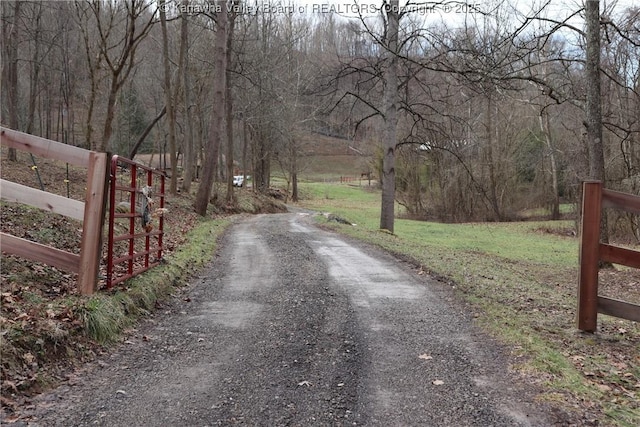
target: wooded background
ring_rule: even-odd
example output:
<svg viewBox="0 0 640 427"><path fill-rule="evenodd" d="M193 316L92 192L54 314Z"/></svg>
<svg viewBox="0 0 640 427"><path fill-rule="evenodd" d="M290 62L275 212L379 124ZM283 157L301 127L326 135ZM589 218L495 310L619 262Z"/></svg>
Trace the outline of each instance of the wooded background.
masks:
<svg viewBox="0 0 640 427"><path fill-rule="evenodd" d="M356 2L347 15L338 8L319 8L310 3L293 3L304 7L286 8L289 3L228 1L219 3L193 0L2 1L2 123L8 127L77 146L132 157L137 153L165 153L172 169L170 191L190 191L193 179L199 180L195 211L204 215L218 179L227 182L226 203L234 203L232 177L235 173L251 175L256 191L267 192L273 171L281 170L296 201L298 176L314 151L314 135L342 138L357 152L367 155L383 189L381 227L393 231L393 200L400 202L413 217L445 221L510 220L524 208L547 207L553 219L560 216L560 203L576 203L583 179L602 179L608 188L640 195L640 7L628 3L591 0L568 2L542 1L515 8L510 1L462 2ZM638 215L609 216L608 230L640 238Z"/></svg>

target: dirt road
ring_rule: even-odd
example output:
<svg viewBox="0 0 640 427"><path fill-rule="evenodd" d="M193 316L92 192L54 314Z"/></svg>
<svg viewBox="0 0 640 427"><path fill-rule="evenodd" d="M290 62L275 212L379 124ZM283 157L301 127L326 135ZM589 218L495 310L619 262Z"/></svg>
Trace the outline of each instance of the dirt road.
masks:
<svg viewBox="0 0 640 427"><path fill-rule="evenodd" d="M382 252L356 244L313 226L307 215L295 213L257 216L238 223L226 234L211 267L196 277L188 289L142 326L118 350L60 388L39 397L32 411L32 426L204 426L227 425L284 426L368 425L373 426L553 426L542 410L529 403L533 395L510 377L502 350L471 325L470 315L461 303L452 302L449 290Z"/></svg>

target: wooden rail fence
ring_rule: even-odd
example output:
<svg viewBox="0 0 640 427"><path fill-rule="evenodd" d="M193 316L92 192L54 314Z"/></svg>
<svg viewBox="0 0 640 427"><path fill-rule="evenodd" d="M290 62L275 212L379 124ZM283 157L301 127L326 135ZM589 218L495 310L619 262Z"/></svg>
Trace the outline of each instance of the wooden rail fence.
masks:
<svg viewBox="0 0 640 427"><path fill-rule="evenodd" d="M2 189L1 196L3 200L25 204L44 210L63 215L83 222L83 227L79 255L17 237L6 233L0 233L0 246L2 251L35 261L42 262L68 272L78 273L78 288L81 294L91 294L96 291L102 244L102 230L105 214L109 175L109 155L87 150L9 129L0 126L0 144L42 157L58 160L88 169L86 194L84 202L67 198L8 181L0 179Z"/></svg>
<svg viewBox="0 0 640 427"><path fill-rule="evenodd" d="M640 322L640 306L623 301L616 300L598 295L598 281L599 263L603 261L640 269L640 252L607 244L600 243L600 227L603 208L612 208L640 214L640 197L603 188L603 184L598 181L583 182L583 192L579 281L577 322L579 329L588 332L595 332L597 328L597 314L600 313L625 319Z"/></svg>

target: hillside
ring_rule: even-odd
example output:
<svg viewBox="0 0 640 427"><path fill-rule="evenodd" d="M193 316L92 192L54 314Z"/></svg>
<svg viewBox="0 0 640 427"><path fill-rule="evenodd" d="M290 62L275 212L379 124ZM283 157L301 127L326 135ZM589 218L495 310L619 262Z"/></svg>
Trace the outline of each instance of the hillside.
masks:
<svg viewBox="0 0 640 427"><path fill-rule="evenodd" d="M372 171L373 151L376 145L372 142L355 141L314 133L307 133L303 138L301 143L304 153L301 163L301 179L308 181L335 181L343 177L358 178L364 173Z"/></svg>

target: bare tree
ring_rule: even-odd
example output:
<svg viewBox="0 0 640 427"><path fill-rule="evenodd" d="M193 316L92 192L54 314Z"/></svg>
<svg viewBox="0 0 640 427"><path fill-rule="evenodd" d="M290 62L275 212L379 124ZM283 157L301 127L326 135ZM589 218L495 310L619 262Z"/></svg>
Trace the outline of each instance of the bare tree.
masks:
<svg viewBox="0 0 640 427"><path fill-rule="evenodd" d="M383 72L385 86L384 91L382 110L384 116L383 143L382 196L380 222L380 229L387 230L393 234L394 229L395 185L395 152L397 141L398 83L398 63L399 45L398 40L400 13L398 0L390 0L386 12L386 32L383 46L386 52L387 65Z"/></svg>
<svg viewBox="0 0 640 427"><path fill-rule="evenodd" d="M177 160L176 137L175 125L176 117L174 100L172 99L171 80L171 67L169 55L168 40L166 17L166 4L165 0L159 0L159 10L162 33L163 66L164 70L164 85L165 103L167 115L167 119L169 134L169 152L172 172L170 182L170 194L177 194L177 185L178 169Z"/></svg>
<svg viewBox="0 0 640 427"><path fill-rule="evenodd" d="M179 67L181 68L183 91L184 95L185 125L185 138L183 144L183 153L184 173L182 187L183 190L189 194L194 175L195 159L195 151L192 127L193 124L191 112L191 92L190 81L189 58L189 34L187 9L189 4L189 0L182 0L181 25L181 36L179 60Z"/></svg>
<svg viewBox="0 0 640 427"><path fill-rule="evenodd" d="M586 140L589 165L588 178L605 182L605 169L603 135L601 87L600 62L601 49L600 40L601 35L600 28L600 0L585 0L586 42L586 51L585 70L587 85L586 119L585 124L587 133ZM607 243L609 239L609 234L606 211L602 216L601 231L601 241Z"/></svg>
<svg viewBox="0 0 640 427"><path fill-rule="evenodd" d="M10 128L19 129L18 110L19 112L18 61L18 23L20 18L21 2L16 0L12 2L2 2L2 56L3 60L2 69L2 85L5 95L6 105L2 105L2 119L8 115L8 124ZM8 149L8 159L12 161L17 161L17 154L15 149Z"/></svg>
<svg viewBox="0 0 640 427"><path fill-rule="evenodd" d="M288 65L285 60L285 53L282 42L279 38L280 30L277 14L255 14L250 16L244 15L238 26L237 73L238 99L242 104L243 118L246 122L249 136L245 141L251 141L250 147L253 190L264 194L270 188L272 162L279 134L278 125L282 119L282 96L277 77L286 72ZM248 165L244 164L245 170Z"/></svg>
<svg viewBox="0 0 640 427"><path fill-rule="evenodd" d="M585 69L587 85L587 100L585 125L587 130L587 149L589 156L589 165L588 178L604 181L605 175L602 117L601 92L600 61L601 50L600 45L600 0L585 0L586 42L586 58Z"/></svg>
<svg viewBox="0 0 640 427"><path fill-rule="evenodd" d="M227 57L228 17L227 10L223 7L216 15L216 28L213 57L216 73L212 85L215 102L213 107L211 123L201 182L196 195L195 212L205 217L215 176L217 160L222 139L225 133L224 121L225 117L225 108Z"/></svg>
<svg viewBox="0 0 640 427"><path fill-rule="evenodd" d="M39 88L39 80L40 70L44 61L41 57L42 41L42 16L43 12L42 7L42 2L34 3L34 12L31 21L33 21L35 26L33 30L33 51L31 60L29 86L28 106L26 130L27 133L33 133L37 96Z"/></svg>
<svg viewBox="0 0 640 427"><path fill-rule="evenodd" d="M308 96L309 87L313 84L315 69L311 62L305 47L309 41L310 30L308 20L303 17L297 17L293 15L288 15L283 17L278 21L277 42L273 49L279 53L280 62L287 65L280 72L275 73L271 82L277 94L277 109L279 113L271 122L274 129L274 158L280 168L287 183L287 192L294 202L298 201L298 175L305 165L304 152L311 139L308 135L310 131L310 126L316 115L317 108L314 104L314 100Z"/></svg>
<svg viewBox="0 0 640 427"><path fill-rule="evenodd" d="M153 128L160 120L166 113L166 105L155 118L149 123L140 136L130 151L128 155L128 159L133 159L136 155L140 147L143 143Z"/></svg>
<svg viewBox="0 0 640 427"><path fill-rule="evenodd" d="M538 117L540 129L543 135L548 150L550 161L550 168L552 183L551 182L552 196L552 201L551 216L554 221L560 218L560 202L558 176L558 168L556 159L555 148L553 141L548 109L541 109Z"/></svg>
<svg viewBox="0 0 640 427"><path fill-rule="evenodd" d="M226 136L227 146L226 155L227 177L226 203L230 205L235 203L233 176L234 166L234 144L233 121L233 99L231 85L233 62L232 58L233 46L233 39L235 24L238 12L237 11L238 0L232 0L230 4L229 22L229 26L227 38L226 53L226 67L225 71L226 75L225 103Z"/></svg>
<svg viewBox="0 0 640 427"><path fill-rule="evenodd" d="M604 131L603 138L607 166L606 179L609 187L633 194L640 194L640 70L637 66L640 62L640 27L636 24L640 18L640 7L635 6L616 16L615 23L610 12L604 9L601 14L601 25L602 31L601 44L602 110ZM618 211L609 211L608 218L612 230L634 235L640 242L640 216Z"/></svg>
<svg viewBox="0 0 640 427"><path fill-rule="evenodd" d="M137 49L148 34L155 21L155 11L152 11L152 3L142 0L132 0L125 2L105 2L98 0L93 0L86 3L76 3L77 17L77 22L82 32L85 46L85 54L91 80L91 91L88 115L86 136L93 149L104 152L109 148L109 143L113 130L112 126L115 115L117 95L126 82L136 63L136 53ZM98 99L100 73L102 68L106 69L109 81L105 116L100 140L96 142L92 141L92 124L94 104ZM93 41L95 35L97 40Z"/></svg>

